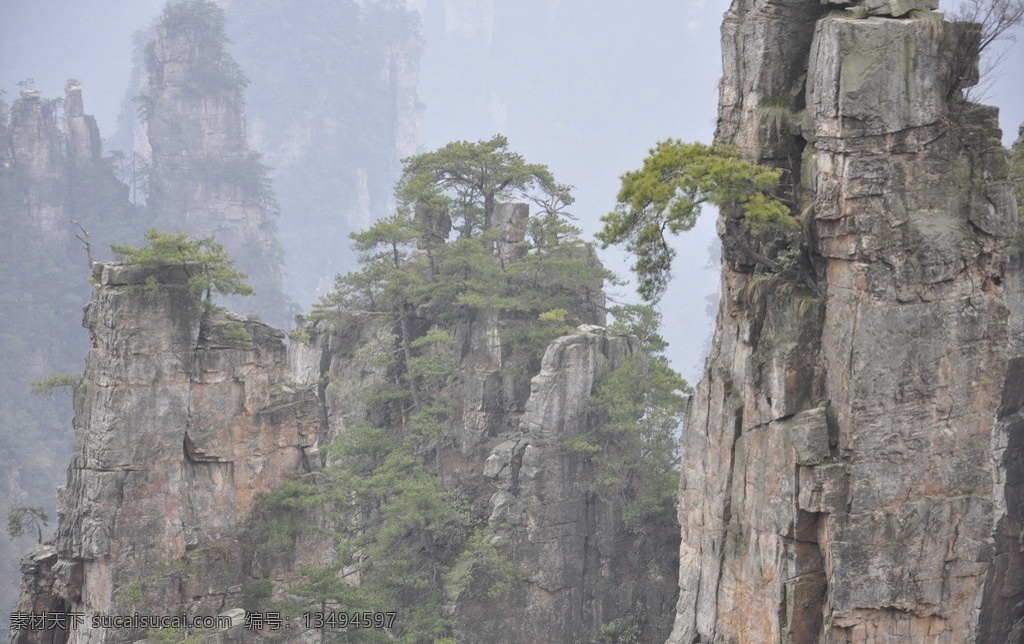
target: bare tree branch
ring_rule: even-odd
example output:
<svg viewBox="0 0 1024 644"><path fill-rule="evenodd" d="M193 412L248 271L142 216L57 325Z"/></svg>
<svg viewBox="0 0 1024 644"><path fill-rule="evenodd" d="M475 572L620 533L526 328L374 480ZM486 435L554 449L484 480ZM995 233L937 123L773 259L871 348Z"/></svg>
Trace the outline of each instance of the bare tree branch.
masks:
<svg viewBox="0 0 1024 644"><path fill-rule="evenodd" d="M91 252L90 233L82 226L78 220L74 220L73 222L80 231L74 235L82 242L87 255L87 259L90 271L91 271L94 264L93 256Z"/></svg>
<svg viewBox="0 0 1024 644"><path fill-rule="evenodd" d="M947 99L952 99L961 91L964 100L980 99L986 92L1006 52L992 56L992 45L1000 41L1016 41L1014 30L1024 22L1024 0L963 0L956 9L950 13L947 28L952 30L952 45L954 53L946 76Z"/></svg>

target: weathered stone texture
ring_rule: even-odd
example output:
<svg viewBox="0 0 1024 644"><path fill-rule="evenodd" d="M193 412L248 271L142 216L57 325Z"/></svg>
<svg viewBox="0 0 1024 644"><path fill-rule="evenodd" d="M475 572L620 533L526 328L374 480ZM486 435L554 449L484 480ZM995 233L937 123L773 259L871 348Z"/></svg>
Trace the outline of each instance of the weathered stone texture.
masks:
<svg viewBox="0 0 1024 644"><path fill-rule="evenodd" d="M1007 244L1015 228L1015 210L994 109L947 101L948 26L932 17L820 17L801 58L778 61L765 35L794 29L774 3L736 1L722 26L725 64L719 136L754 158L775 159L756 112L735 105L766 96L763 87L790 87L803 60L806 107L789 149L801 151L799 191L805 237L819 269L822 296L726 265L714 345L682 438L680 597L671 642L1005 642L1018 640L1024 609L1020 551L1021 424L1014 386L1019 377L1009 331L1021 307L1007 289Z"/></svg>
<svg viewBox="0 0 1024 644"><path fill-rule="evenodd" d="M158 25L152 51L148 92L145 97L147 134L152 156L148 204L158 228L184 230L198 237L215 236L249 276L257 295L252 299L228 298L229 305L240 310L254 310L274 324L286 325L286 302L281 289L281 267L278 244L263 180L258 172L258 156L251 155L247 141L242 86L230 79L232 62L208 31L191 27L184 21Z"/></svg>
<svg viewBox="0 0 1024 644"><path fill-rule="evenodd" d="M55 561L44 562L52 581L27 574L26 581L49 584L45 592L28 589L22 595L48 598L47 611L66 610L103 615L188 613L208 616L239 605L249 563L241 560L240 530L259 493L274 489L285 477L307 469L320 432L320 410L314 394L289 389L289 364L281 333L258 322L220 313L203 315L200 300L188 291L183 270L97 264L93 275L97 285L84 319L93 343L75 399L75 446L66 486L59 493ZM96 632L87 625L70 633L69 642L131 642L145 635L128 629ZM45 632L19 631L13 641L29 643ZM155 289L145 283L148 276L159 280ZM237 329L244 328L249 339L239 338Z"/></svg>
<svg viewBox="0 0 1024 644"><path fill-rule="evenodd" d="M67 142L67 155L70 162L75 165L83 165L87 163L94 163L100 160L102 142L94 116L85 114L82 96L82 88L80 84L74 81L68 81L65 90L64 113L64 131Z"/></svg>
<svg viewBox="0 0 1024 644"><path fill-rule="evenodd" d="M904 20L875 17L859 20L837 17L824 17L817 23L814 44L810 52L807 91L806 131L811 136L852 137L888 133L936 123L945 108L945 92L939 72L941 66L942 22L928 17Z"/></svg>
<svg viewBox="0 0 1024 644"><path fill-rule="evenodd" d="M530 395L516 433L493 449L483 468L483 475L497 483L490 499L490 523L512 556L525 581L504 613L490 603L490 614L479 617L482 622L462 627L468 641L481 641L481 635L489 635L488 641L567 642L591 637L599 625L631 614L640 605L646 612L648 637L667 634L674 592L665 582L674 577L674 562L663 556L666 546L675 540L670 534L630 535L621 522L621 504L588 491L585 459L562 448L562 442L586 432L591 392L605 374L618 367L638 349L636 338L608 333L602 327L582 325L575 334L554 340L545 353L540 373L532 379ZM469 600L457 610L472 614L474 601Z"/></svg>
<svg viewBox="0 0 1024 644"><path fill-rule="evenodd" d="M741 0L733 3L726 13L722 27L723 78L720 85L719 114L716 138L729 141L746 154L761 154L759 139L760 120L756 112L764 103L774 101L782 103L795 112L803 109L808 55L817 19L828 9L814 2L788 2L780 0Z"/></svg>

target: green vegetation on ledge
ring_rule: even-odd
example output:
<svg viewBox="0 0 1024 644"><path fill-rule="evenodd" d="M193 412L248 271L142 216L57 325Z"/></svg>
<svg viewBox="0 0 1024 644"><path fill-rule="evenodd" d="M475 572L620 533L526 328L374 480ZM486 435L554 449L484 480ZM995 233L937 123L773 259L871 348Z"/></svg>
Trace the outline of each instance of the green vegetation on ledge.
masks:
<svg viewBox="0 0 1024 644"><path fill-rule="evenodd" d="M799 226L789 207L773 196L783 171L745 161L736 150L725 146L683 142L671 139L659 143L644 161L642 168L623 175L616 210L602 217L605 227L596 235L605 247L623 242L636 259L633 269L639 280L638 290L645 300L656 301L664 294L671 272L671 265L675 252L665 239L666 231L676 234L693 228L704 204L708 202L723 211L729 224L739 232L741 227L753 233L763 233L769 229L797 231ZM746 250L749 259L776 272L784 268L778 260L761 255L749 246Z"/></svg>
<svg viewBox="0 0 1024 644"><path fill-rule="evenodd" d="M312 318L334 329L373 328L373 340L361 343L353 360L366 365L359 398L367 412L346 422L346 431L327 448L325 469L291 481L264 498L252 534L260 570L283 566L297 544L311 538L328 538L336 547L329 563L302 569L302 580L263 602L294 618L316 606L320 611L390 611L401 606L401 618L388 632L366 630L360 641L437 642L452 637L451 606L458 601L502 601L524 582L499 526L489 526L479 493L461 472L457 440L464 400L466 343L473 326L498 319L503 372L524 399L549 342L591 319L603 304L602 285L608 274L555 208L543 213L544 243L526 239L529 222L499 221L497 197L514 188L517 196L544 198L559 189L558 203L571 203L568 190L553 181L545 166L529 164L506 149L503 136L486 142L456 144L407 160L396 213L351 236L363 268L337 279L335 291L323 299ZM637 533L675 523L673 498L677 468L674 438L688 387L657 353L665 346L656 332L658 318L649 307L618 308L616 330L640 336L643 351L607 376L593 394L590 432L565 453L584 451L594 477L582 483L597 497L625 501L627 528ZM438 179L485 166L492 168L473 185ZM249 595L269 596L272 588L254 579ZM519 418L511 401L504 423ZM450 240L452 217L459 224Z"/></svg>
<svg viewBox="0 0 1024 644"><path fill-rule="evenodd" d="M208 308L212 304L212 295L214 291L222 295L251 295L254 289L245 282L247 275L237 270L223 247L212 237L196 238L186 233L169 233L151 229L145 232L146 246L136 247L113 245L112 249L117 259L126 264L181 267L188 276L188 288L198 297L202 296ZM146 287L155 288L157 282L151 281Z"/></svg>

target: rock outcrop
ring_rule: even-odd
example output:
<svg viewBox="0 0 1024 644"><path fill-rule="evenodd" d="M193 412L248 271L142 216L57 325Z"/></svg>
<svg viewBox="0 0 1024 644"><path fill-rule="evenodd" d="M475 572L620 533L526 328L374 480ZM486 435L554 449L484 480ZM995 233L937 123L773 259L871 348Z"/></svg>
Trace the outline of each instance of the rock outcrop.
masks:
<svg viewBox="0 0 1024 644"><path fill-rule="evenodd" d="M480 590L450 598L449 607L456 640L470 642L501 641L551 643L588 640L609 624L641 629L645 641L663 641L670 631L675 593L677 533L672 526L654 526L640 534L630 532L623 523L624 500L596 493L589 460L562 445L596 426L590 398L603 378L640 350L637 338L608 332L601 280L579 286L573 316L586 322L548 346L539 365L533 367L509 336L533 322L518 315L484 310L458 323L453 335L459 351L459 386L451 392L457 413L450 446L439 455L447 486L463 489L494 533L494 544L515 565L517 581L507 597L492 597ZM319 367L330 384L323 388L329 436L336 436L369 416L364 393L388 379L382 360L393 348L393 325L381 318L365 317L328 331L316 323L307 327L315 337L314 348L298 347L297 367L308 381ZM495 209L494 226L503 232L495 243L495 255L506 262L515 262L530 253L525 242L529 210L525 204L501 204ZM543 250L555 261L570 259L599 263L593 247L582 244ZM416 324L425 327L429 320L417 319Z"/></svg>
<svg viewBox="0 0 1024 644"><path fill-rule="evenodd" d="M589 412L591 392L606 373L621 366L626 359L638 351L637 338L608 333L601 327L582 325L575 334L557 339L545 352L540 373L533 378L529 398L516 433L495 447L486 460L482 475L495 481L489 522L509 548L525 581L505 612L492 604L460 606L459 610L474 617L465 627L466 641L567 642L592 638L600 625L644 616L644 641L660 641L669 630L675 594L670 582L676 575L675 561L665 556L674 539L669 527L644 535L630 534L622 524L622 504L588 491L588 463L580 455L566 450L562 444L583 434L594 420Z"/></svg>
<svg viewBox="0 0 1024 644"><path fill-rule="evenodd" d="M97 162L101 159L102 142L97 124L94 116L85 113L82 95L82 87L80 83L70 79L65 86L64 117L64 130L67 143L67 153L70 163L77 166Z"/></svg>
<svg viewBox="0 0 1024 644"><path fill-rule="evenodd" d="M28 215L44 234L52 236L57 240L65 241L70 237L66 183L67 177L66 162L62 149L53 101L42 98L39 90L21 90L20 99L12 104L9 133L10 165L24 173L26 185L22 197L27 203Z"/></svg>
<svg viewBox="0 0 1024 644"><path fill-rule="evenodd" d="M75 395L75 447L65 486L59 491L57 543L34 549L22 563L23 583L18 615L81 614L83 623L57 631L20 628L12 632L11 644L49 641L127 643L159 635L151 629L94 627L93 617L141 614L238 617L246 610L270 610L273 601L308 605L309 566L331 571L339 583L359 585L360 574L339 558L345 533L337 525L363 518L333 502L360 492L330 488L340 448L320 452L319 446L373 422L395 437L409 430L370 397L394 379L395 322L380 312L351 313L302 323L286 352L282 333L255 320L206 308L188 288L185 268L96 264L93 297L84 317L93 345ZM601 380L641 352L639 340L588 323L553 341L541 358L534 345L511 339L534 323L536 316L485 308L452 323L454 373L442 395L451 400L450 436L427 448L426 458L443 486L458 489L467 534L486 534L494 555L514 569L506 590L492 596L487 578L449 584L439 572L434 583L443 588L445 627L461 641L562 642L630 632L658 642L668 636L675 597L677 531L669 522L627 529L627 499L644 473L630 472L630 484L597 484L588 455L565 446L605 422L591 405ZM494 244L506 262L527 261L525 206L498 208L502 236ZM599 270L578 287L573 319L604 321ZM320 635L292 614L292 633L242 631L237 641L260 641L267 635L301 643ZM597 262L592 248L582 245L543 249L553 262ZM292 477L310 496L271 498ZM432 323L426 304L407 325L423 334ZM328 590L324 605L347 610L342 591ZM414 265L425 260L420 247L405 261ZM543 255L534 257L538 280L543 277ZM278 525L285 511L289 526Z"/></svg>
<svg viewBox="0 0 1024 644"><path fill-rule="evenodd" d="M219 313L203 314L201 303L187 287L187 275L181 270L97 264L93 276L97 284L84 321L93 342L83 378L75 393L75 445L66 485L58 494L58 533L54 549L30 558L24 568L26 583L17 611L41 613L79 612L88 615L175 614L212 615L242 605L241 582L248 577L250 563L242 559L241 527L260 493L274 488L287 477L308 468L318 442L322 414L314 393L292 389L283 334L257 321ZM70 642L130 642L145 638L146 628L93 629L89 620L58 635ZM35 642L54 633L29 629L12 631L12 642Z"/></svg>
<svg viewBox="0 0 1024 644"><path fill-rule="evenodd" d="M72 447L68 431L72 413L69 396L32 396L33 384L59 374L79 373L88 343L80 328L80 311L89 298L87 250L76 237L91 241L91 252L97 256L109 250L109 244L131 238L140 219L127 198L127 188L116 179L110 159L100 159L100 141L93 118L86 113L80 84L68 82L64 99L64 119L59 118L60 101L26 88L0 118L0 211L4 228L0 240L0 259L12 274L0 291L0 351L4 364L0 378L0 430L0 517L17 505L42 508L49 518L55 515L55 488L63 479ZM17 579L17 564L31 540L6 541L0 547L0 579ZM0 584L0 635L4 640L9 624L7 613L17 597L16 583Z"/></svg>
<svg viewBox="0 0 1024 644"><path fill-rule="evenodd" d="M280 254L273 219L275 199L259 155L250 151L246 137L243 91L248 81L228 53L224 51L223 13L215 5L180 3L168 7L147 52L148 90L141 99L152 156L148 203L157 229L184 231L199 237L215 236L248 275L257 295L251 303L238 299L228 300L231 306L245 310L251 307L265 319L281 326L287 323L286 302L282 292Z"/></svg>
<svg viewBox="0 0 1024 644"><path fill-rule="evenodd" d="M1018 642L1024 615L1019 501L1022 363L1010 349L1008 301L1003 286L1016 213L994 109L964 103L947 81L956 36L964 33L913 3L868 3L872 17L826 13L827 7L759 0L736 0L726 16L723 32L724 75L718 137L753 158L789 169L818 293L772 275L754 275L724 240L722 295L713 347L682 437L680 592L671 642Z"/></svg>

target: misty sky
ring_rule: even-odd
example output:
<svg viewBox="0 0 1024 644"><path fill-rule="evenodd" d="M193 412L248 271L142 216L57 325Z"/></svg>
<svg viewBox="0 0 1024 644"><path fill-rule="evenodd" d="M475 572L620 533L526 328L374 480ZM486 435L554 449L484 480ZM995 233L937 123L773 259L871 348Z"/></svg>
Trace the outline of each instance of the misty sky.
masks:
<svg viewBox="0 0 1024 644"><path fill-rule="evenodd" d="M576 186L577 202L572 209L588 236L599 228L598 218L612 208L620 174L638 166L650 147L667 137L710 142L713 132L720 72L719 25L728 3L724 0L693 1L653 0L631 3L608 0L413 0L409 4L423 11L425 43L419 95L425 107L420 126L420 150L430 150L456 139L479 140L500 132L531 162L547 163L558 180ZM105 0L96 3L55 0L4 0L0 34L0 84L9 101L17 97L17 82L31 76L45 97L62 97L65 79L74 77L83 83L86 112L96 115L103 136L114 133L131 71L132 33L155 22L164 0ZM676 244L679 251L674 281L662 304L673 363L692 383L697 379L712 323L708 302L717 290L717 258L711 259L714 220L710 212ZM1000 107L1005 143L1012 142L1024 117L1024 42L1010 49L986 101ZM620 253L603 253L608 267L625 276L629 266ZM245 69L253 84L260 83L260 70ZM618 295L629 296L630 288L618 288Z"/></svg>

